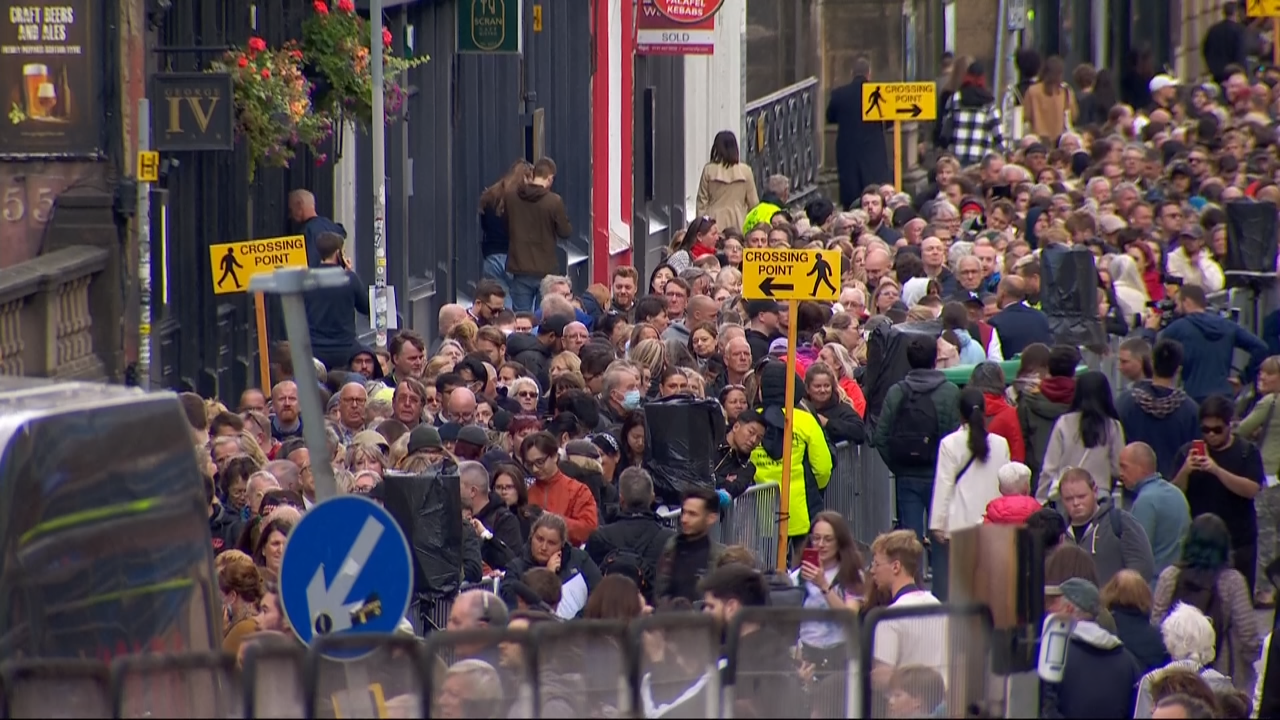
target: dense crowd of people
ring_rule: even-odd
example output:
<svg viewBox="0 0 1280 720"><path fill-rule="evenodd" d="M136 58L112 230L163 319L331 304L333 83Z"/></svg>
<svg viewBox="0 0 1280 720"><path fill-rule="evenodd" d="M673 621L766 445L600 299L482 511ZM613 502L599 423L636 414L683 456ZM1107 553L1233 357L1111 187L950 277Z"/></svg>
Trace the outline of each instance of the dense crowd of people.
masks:
<svg viewBox="0 0 1280 720"><path fill-rule="evenodd" d="M949 546L952 535L985 523L1026 526L1044 549L1046 610L1074 620L1062 682L1042 683L1043 717L1269 717L1280 707L1280 664L1254 609L1274 606L1280 519L1280 423L1272 424L1280 383L1280 314L1268 315L1251 331L1214 309L1228 281L1232 207L1280 204L1280 164L1273 129L1277 74L1225 63L1212 82L1185 86L1166 74L1150 77L1140 108L1118 102L1109 71L1081 65L1067 79L1061 59L1019 55L1025 135L1009 139L980 65L961 57L943 91L927 186L912 195L878 182L876 162L841 169L840 205L818 196L797 207L783 175L756 182L730 131L717 135L698 190L698 213L645 277L628 265L581 292L555 270L555 241L569 232L551 161L518 162L480 198L486 264L469 304L444 305L433 339L402 329L384 351L357 346L343 318L361 302L331 291L308 298L313 340L323 338L322 388L298 387L286 352L279 353L274 388L246 391L234 411L192 395L182 396L204 469L230 652L239 652L258 635L288 633L274 584L291 528L316 501L312 462L331 464L341 491L378 497L386 473L458 474L464 526L460 581L502 580L453 597L443 628L413 616L402 625L408 634L500 626L515 630L581 618L630 622L651 614L703 611L727 626L742 612L767 605L839 610L864 618L876 607L937 607L938 615L885 621L875 629L870 689L878 713L893 717L946 717ZM846 635L836 623L807 622L793 629L745 621L741 623L733 708L736 716L837 716L844 709ZM832 248L843 255L838 302L786 304L743 297L743 248ZM518 686L527 660L505 646L455 657L437 700L442 717L521 717L533 702ZM833 447L843 441L880 454L894 489L897 529L860 548L847 519L823 506L833 479ZM781 480L786 445L792 456L786 574L747 547L721 544L715 525L751 486ZM646 717L705 717L710 685L691 647L673 632L646 642L642 698ZM715 447L706 448L708 473L691 487L673 483L663 458L671 430L651 421L658 404L715 409ZM605 713L613 702L574 666L553 664L554 680L540 698L545 716ZM325 407L326 448L309 448L301 438L300 396L310 393ZM343 264L340 242L319 236L321 262ZM1083 257L1092 270L1065 287L1059 270ZM1117 375L1085 368L1085 357L1113 353ZM873 392L867 377L898 367L888 391ZM900 335L901 354L890 357L870 339ZM862 132L832 100L841 135ZM795 385L795 408L784 407L788 383ZM797 355L795 377L783 361L789 349Z"/></svg>

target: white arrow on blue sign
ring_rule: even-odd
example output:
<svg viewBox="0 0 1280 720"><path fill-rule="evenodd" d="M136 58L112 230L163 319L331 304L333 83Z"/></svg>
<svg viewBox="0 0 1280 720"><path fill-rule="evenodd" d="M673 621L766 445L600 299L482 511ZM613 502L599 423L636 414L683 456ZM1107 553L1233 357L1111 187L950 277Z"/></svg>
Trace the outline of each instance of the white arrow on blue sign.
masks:
<svg viewBox="0 0 1280 720"><path fill-rule="evenodd" d="M409 609L412 590L412 563L408 543L394 519L379 505L360 495L343 495L326 500L308 511L289 537L282 561L279 584L283 611L298 638L307 645L324 635L391 634ZM335 658L350 659L365 653L354 651L333 653Z"/></svg>

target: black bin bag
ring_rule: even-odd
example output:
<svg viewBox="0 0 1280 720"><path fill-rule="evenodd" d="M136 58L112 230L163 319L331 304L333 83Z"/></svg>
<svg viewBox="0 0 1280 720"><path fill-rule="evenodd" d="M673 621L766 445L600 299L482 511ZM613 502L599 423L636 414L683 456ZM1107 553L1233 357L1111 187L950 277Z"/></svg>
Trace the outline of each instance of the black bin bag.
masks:
<svg viewBox="0 0 1280 720"><path fill-rule="evenodd" d="M456 467L448 463L444 474L434 473L416 474L387 471L372 497L381 500L404 534L410 546L414 572L414 593L434 598L451 597L458 591L462 580L462 517L460 487Z"/></svg>
<svg viewBox="0 0 1280 720"><path fill-rule="evenodd" d="M645 407L646 443L644 466L652 475L656 497L661 504L679 505L683 494L694 487L714 488L713 470L717 448L725 432L725 422L720 405L714 400L697 398L687 395L679 395L647 403Z"/></svg>
<svg viewBox="0 0 1280 720"><path fill-rule="evenodd" d="M1106 344L1106 334L1099 316L1098 297L1098 273L1093 253L1083 247L1066 248L1059 245L1050 245L1042 250L1040 260L1041 269L1040 284L1041 309L1047 318L1056 343L1083 346L1093 346Z"/></svg>

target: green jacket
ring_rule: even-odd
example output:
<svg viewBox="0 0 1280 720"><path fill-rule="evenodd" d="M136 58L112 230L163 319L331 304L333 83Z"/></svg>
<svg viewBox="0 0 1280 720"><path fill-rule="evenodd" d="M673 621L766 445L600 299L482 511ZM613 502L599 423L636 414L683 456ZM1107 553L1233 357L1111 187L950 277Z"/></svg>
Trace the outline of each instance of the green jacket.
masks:
<svg viewBox="0 0 1280 720"><path fill-rule="evenodd" d="M880 453L886 464L896 477L912 477L933 480L935 473L935 467L900 468L890 454L888 446L889 439L894 429L894 418L904 397L903 384L907 383L919 390L927 390L935 406L939 425L938 441L958 428L961 422L959 407L960 390L958 386L946 380L941 371L933 370L913 370L901 381L888 389L882 409L876 424L873 445Z"/></svg>
<svg viewBox="0 0 1280 720"><path fill-rule="evenodd" d="M1019 396L1016 410L1025 445L1027 466L1032 470L1032 487L1035 488L1043 463L1053 429L1059 417L1069 411L1069 405L1051 401L1038 392L1026 392Z"/></svg>

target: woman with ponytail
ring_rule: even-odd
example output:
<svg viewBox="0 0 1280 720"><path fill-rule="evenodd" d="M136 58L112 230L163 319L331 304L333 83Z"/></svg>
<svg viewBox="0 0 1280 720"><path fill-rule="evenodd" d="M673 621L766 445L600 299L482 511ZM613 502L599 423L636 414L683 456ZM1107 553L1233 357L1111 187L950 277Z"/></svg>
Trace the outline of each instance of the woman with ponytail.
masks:
<svg viewBox="0 0 1280 720"><path fill-rule="evenodd" d="M986 425L986 401L982 389L967 386L959 396L961 424L957 430L943 438L939 446L930 517L932 539L931 558L934 594L945 603L948 588L947 565L948 545L951 533L981 524L987 504L1000 496L998 470L1011 461L1008 441L1001 436L988 433Z"/></svg>

